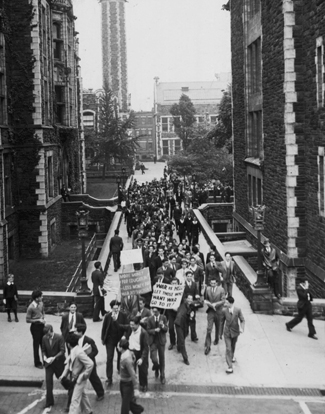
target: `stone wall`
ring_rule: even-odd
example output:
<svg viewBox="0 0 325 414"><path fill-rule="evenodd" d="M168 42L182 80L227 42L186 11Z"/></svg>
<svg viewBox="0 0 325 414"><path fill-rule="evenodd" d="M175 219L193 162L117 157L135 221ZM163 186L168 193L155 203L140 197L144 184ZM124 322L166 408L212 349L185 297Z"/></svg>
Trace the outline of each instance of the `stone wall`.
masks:
<svg viewBox="0 0 325 414"><path fill-rule="evenodd" d="M232 217L233 209L233 203L218 203L216 204L205 204L201 205L199 209L202 214L210 226L212 227L212 221L217 220L228 220L232 222L233 221Z"/></svg>

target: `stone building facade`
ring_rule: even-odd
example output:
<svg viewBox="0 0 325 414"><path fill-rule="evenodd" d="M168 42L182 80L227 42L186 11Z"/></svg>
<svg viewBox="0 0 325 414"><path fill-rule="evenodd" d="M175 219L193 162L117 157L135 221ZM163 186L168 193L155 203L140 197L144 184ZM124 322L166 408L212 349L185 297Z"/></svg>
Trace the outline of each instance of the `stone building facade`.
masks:
<svg viewBox="0 0 325 414"><path fill-rule="evenodd" d="M325 160L325 85L324 80L325 0L278 0L272 1L248 0L230 0L231 22L233 123L234 144L235 224L238 230L245 230L249 239L256 245L256 233L253 228L250 205L266 205L265 226L262 237L268 237L279 253L282 272L282 295L294 296L296 284L308 276L315 297L325 297Z"/></svg>
<svg viewBox="0 0 325 414"><path fill-rule="evenodd" d="M126 33L125 14L125 0L100 0L102 9L102 57L103 83L108 85L112 91L118 98L120 111L126 113L129 107L128 100L128 88L127 65Z"/></svg>
<svg viewBox="0 0 325 414"><path fill-rule="evenodd" d="M182 149L182 143L180 139L176 134L174 130L173 117L169 112L174 103L178 103L182 94L188 95L195 107L197 123L205 127L216 123L221 99L223 95L223 91L228 89L231 79L230 72L216 75L217 79L210 82L159 82L159 78L156 78L154 93L154 108L155 154L158 159L163 156L173 155Z"/></svg>
<svg viewBox="0 0 325 414"><path fill-rule="evenodd" d="M53 247L61 238L61 198L60 191L63 184L71 188L73 192L80 192L82 180L82 155L79 131L81 105L78 48L71 0L21 0L17 2L2 0L0 17L0 164L0 285L10 270L10 261L23 257L47 257Z"/></svg>

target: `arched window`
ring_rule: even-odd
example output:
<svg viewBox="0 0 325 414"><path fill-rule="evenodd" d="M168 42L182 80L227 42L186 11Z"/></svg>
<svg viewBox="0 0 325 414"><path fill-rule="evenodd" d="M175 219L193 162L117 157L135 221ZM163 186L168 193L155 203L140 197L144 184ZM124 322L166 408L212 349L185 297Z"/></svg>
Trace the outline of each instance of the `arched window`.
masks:
<svg viewBox="0 0 325 414"><path fill-rule="evenodd" d="M94 119L95 115L93 111L90 111L88 110L83 112L83 123L84 127L94 127Z"/></svg>

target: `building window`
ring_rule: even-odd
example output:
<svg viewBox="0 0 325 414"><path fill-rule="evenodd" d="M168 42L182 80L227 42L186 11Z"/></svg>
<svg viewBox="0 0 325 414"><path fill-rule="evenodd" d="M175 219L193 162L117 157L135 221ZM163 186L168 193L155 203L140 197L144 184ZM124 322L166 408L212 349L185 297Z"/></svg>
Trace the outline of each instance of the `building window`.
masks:
<svg viewBox="0 0 325 414"><path fill-rule="evenodd" d="M197 122L202 124L203 123L205 122L205 117L203 116L200 116L196 117Z"/></svg>
<svg viewBox="0 0 325 414"><path fill-rule="evenodd" d="M181 149L181 140L179 139L175 139L175 154L179 152Z"/></svg>
<svg viewBox="0 0 325 414"><path fill-rule="evenodd" d="M255 16L260 10L260 0L248 0L248 12L249 18L251 18Z"/></svg>
<svg viewBox="0 0 325 414"><path fill-rule="evenodd" d="M319 212L320 216L325 216L325 176L324 155L324 147L319 147L318 150L318 194Z"/></svg>
<svg viewBox="0 0 325 414"><path fill-rule="evenodd" d="M11 154L7 153L5 153L3 157L4 157L4 179L5 205L8 207L12 207L13 203L12 192L12 158Z"/></svg>
<svg viewBox="0 0 325 414"><path fill-rule="evenodd" d="M169 155L169 147L168 142L170 141L166 140L164 140L162 141L163 147L163 155Z"/></svg>
<svg viewBox="0 0 325 414"><path fill-rule="evenodd" d="M249 45L247 49L247 55L248 63L247 61L248 73L248 90L250 94L253 94L261 92L262 80L261 72L262 70L262 66L261 43L261 38L258 39Z"/></svg>
<svg viewBox="0 0 325 414"><path fill-rule="evenodd" d="M316 52L316 73L317 95L317 106L319 107L323 107L324 105L324 72L325 74L324 65L324 51L323 38L321 37L317 39L316 44L317 45Z"/></svg>
<svg viewBox="0 0 325 414"><path fill-rule="evenodd" d="M189 91L189 87L185 86L187 87L182 87L181 90L183 92L188 92Z"/></svg>
<svg viewBox="0 0 325 414"><path fill-rule="evenodd" d="M249 166L248 168L247 166L247 173L248 195L248 200L249 206L263 205L263 193L262 184L263 182L262 173L260 169Z"/></svg>
<svg viewBox="0 0 325 414"><path fill-rule="evenodd" d="M248 117L247 140L247 156L249 157L260 158L260 154L262 149L262 111L254 111L248 113Z"/></svg>
<svg viewBox="0 0 325 414"><path fill-rule="evenodd" d="M54 22L52 27L53 41L53 53L54 59L59 59L57 60L62 61L63 56L63 40L61 34L61 24L58 22Z"/></svg>
<svg viewBox="0 0 325 414"><path fill-rule="evenodd" d="M5 74L5 50L4 45L5 41L3 33L0 33L0 124L5 124L6 122L6 93Z"/></svg>
<svg viewBox="0 0 325 414"><path fill-rule="evenodd" d="M55 85L56 109L56 123L63 124L64 124L65 120L65 88L62 86Z"/></svg>
<svg viewBox="0 0 325 414"><path fill-rule="evenodd" d="M168 119L167 117L163 117L161 118L162 132L168 132Z"/></svg>
<svg viewBox="0 0 325 414"><path fill-rule="evenodd" d="M84 111L83 116L83 123L84 127L94 127L94 112Z"/></svg>
<svg viewBox="0 0 325 414"><path fill-rule="evenodd" d="M217 123L217 116L215 115L211 115L210 118L210 123Z"/></svg>
<svg viewBox="0 0 325 414"><path fill-rule="evenodd" d="M47 156L47 193L48 199L54 197L54 182L53 163L53 156Z"/></svg>

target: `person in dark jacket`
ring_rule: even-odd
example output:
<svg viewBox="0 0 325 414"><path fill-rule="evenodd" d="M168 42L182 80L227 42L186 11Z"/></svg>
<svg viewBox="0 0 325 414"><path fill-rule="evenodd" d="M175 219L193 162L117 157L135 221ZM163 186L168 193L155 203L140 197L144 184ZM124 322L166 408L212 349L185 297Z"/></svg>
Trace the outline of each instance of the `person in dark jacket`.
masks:
<svg viewBox="0 0 325 414"><path fill-rule="evenodd" d="M15 318L15 322L19 322L17 315L17 311L18 293L17 287L14 281L14 276L13 274L9 274L7 278L7 282L5 285L3 289L3 301L8 317L8 322L11 322L11 310L14 314Z"/></svg>
<svg viewBox="0 0 325 414"><path fill-rule="evenodd" d="M185 340L188 333L190 313L191 311L190 305L193 300L193 296L189 296L184 299L179 308L177 312L177 315L174 323L176 328L177 342L177 347L180 353L182 354L185 365L190 365L189 363L188 356L186 351Z"/></svg>
<svg viewBox="0 0 325 414"><path fill-rule="evenodd" d="M94 263L95 269L92 273L91 277L93 285L94 306L93 315L93 321L96 322L101 321L99 316L100 312L104 317L105 313L105 302L103 292L102 292L105 276L104 272L101 266L101 262L98 261Z"/></svg>
<svg viewBox="0 0 325 414"><path fill-rule="evenodd" d="M185 219L185 224L186 232L189 244L191 247L192 239L192 222L193 222L192 218L191 213L188 213Z"/></svg>
<svg viewBox="0 0 325 414"><path fill-rule="evenodd" d="M124 246L122 238L119 235L119 231L117 228L115 231L115 235L111 238L110 243L110 253L113 257L114 267L114 271L117 272L117 270L121 267L120 258L121 251L123 250L123 246Z"/></svg>
<svg viewBox="0 0 325 414"><path fill-rule="evenodd" d="M86 330L87 326L83 324L76 324L76 330L75 334L79 336L79 347L83 348L88 357L94 362L94 366L89 378L89 380L97 395L97 400L100 401L104 399L104 389L101 381L97 373L95 356L96 357L98 353L98 349L93 339L85 335Z"/></svg>
<svg viewBox="0 0 325 414"><path fill-rule="evenodd" d="M116 348L118 343L122 337L129 327L128 322L127 315L120 310L120 302L114 300L110 302L111 311L106 314L103 321L102 329L101 334L101 338L102 344L106 346L107 358L106 368L107 382L108 386L112 385L113 369L113 364L114 352ZM119 372L120 366L120 359L121 355L118 351L117 364L117 369Z"/></svg>
<svg viewBox="0 0 325 414"><path fill-rule="evenodd" d="M309 283L307 279L298 285L297 290L298 300L297 305L298 311L298 315L286 324L286 329L290 332L295 326L301 322L304 317L306 317L308 324L308 331L309 329L308 337L312 338L317 340L315 328L313 324L312 307L311 301L312 303L313 299L312 295L309 289Z"/></svg>

